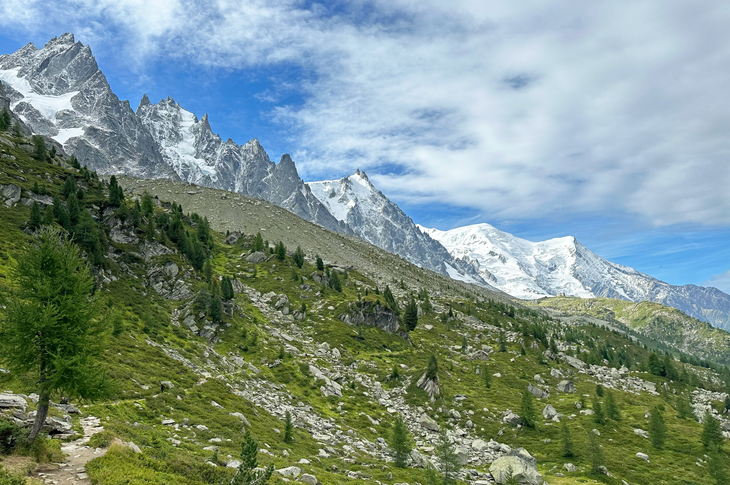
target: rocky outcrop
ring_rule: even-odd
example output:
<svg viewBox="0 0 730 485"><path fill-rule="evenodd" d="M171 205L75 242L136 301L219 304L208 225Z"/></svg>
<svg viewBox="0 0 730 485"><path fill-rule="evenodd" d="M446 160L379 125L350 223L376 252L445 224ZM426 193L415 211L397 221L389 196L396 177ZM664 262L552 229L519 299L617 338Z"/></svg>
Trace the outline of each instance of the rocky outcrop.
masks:
<svg viewBox="0 0 730 485"><path fill-rule="evenodd" d="M155 266L149 269L147 273L148 285L165 298L178 301L190 299L193 295L184 278L179 278L180 274L180 268L173 262L168 262L161 266Z"/></svg>
<svg viewBox="0 0 730 485"><path fill-rule="evenodd" d="M518 448L495 460L490 467L490 472L497 484L506 484L510 478L517 481L521 485L542 485L543 481L542 476L538 473L536 465L536 459L529 454L524 448Z"/></svg>
<svg viewBox="0 0 730 485"><path fill-rule="evenodd" d="M398 316L394 314L392 310L379 304L368 301L363 301L350 304L350 312L339 316L340 320L349 325L357 326L362 325L373 326L390 333L396 333L399 328L399 321Z"/></svg>

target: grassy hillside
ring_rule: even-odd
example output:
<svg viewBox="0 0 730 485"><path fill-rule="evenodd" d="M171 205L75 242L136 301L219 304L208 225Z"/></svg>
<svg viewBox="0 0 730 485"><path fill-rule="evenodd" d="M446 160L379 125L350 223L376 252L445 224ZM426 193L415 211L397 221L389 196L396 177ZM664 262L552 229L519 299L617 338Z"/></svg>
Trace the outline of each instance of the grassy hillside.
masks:
<svg viewBox="0 0 730 485"><path fill-rule="evenodd" d="M697 412L722 405L724 383L712 370L674 361L673 365L696 378L702 388L685 379L672 381L646 372L651 351L620 332L580 322L567 324L541 311L511 306L498 294L452 282L356 240L329 233L263 201L218 191L158 182L126 181L127 196L123 210L108 207L108 187L57 160L34 161L19 139L0 137L0 183L20 186L23 198L33 197L36 184L56 196L69 175L86 187L85 204L104 232L108 246L95 274L110 330L104 360L114 384L113 394L97 402L78 402L82 415L68 415L77 433L81 431L80 418L96 416L105 430L92 438L91 445L108 451L85 466L91 481L102 485L163 483L188 484L229 483L235 472L233 460L238 459L244 429L250 430L259 443L259 462L283 469L294 465L323 484L380 483L427 483L427 474L416 456L407 468L395 468L387 444L395 415L403 416L421 457L432 457L439 434L422 424L424 413L445 429L464 463L458 483L488 483L490 463L511 448L525 447L537 460L537 469L549 484L597 482L612 484L711 484L698 421L677 418L678 397L692 395ZM196 270L184 251L166 234L177 209L171 202L182 203L182 227L194 236L207 215L214 229L244 232L236 241L214 230L206 255L215 282L224 276L234 278L235 298L223 302L222 321L215 321L205 303L217 297L203 270ZM0 287L5 292L14 283L13 268L31 242L30 209L19 201L0 208ZM415 331L391 334L373 325L347 325L342 316L361 314L366 321L376 322L376 315L391 315L383 306L386 283L403 310L412 294L422 309ZM529 385L549 391L549 396L531 399L537 415L533 428L503 422L508 409L522 415L523 394ZM667 442L660 451L633 430L649 430L648 411L657 406L667 424ZM256 232L261 232L272 246L281 239L290 253L282 261L267 251L260 263L250 262ZM611 388L622 415L620 421L595 422L594 416L580 412L606 401ZM35 377L0 373L0 388L27 395L35 391ZM609 475L592 473L587 433L596 428ZM432 399L417 385L432 355L437 358L439 394ZM146 191L154 195L154 213L134 221L135 200ZM568 424L577 457L562 457L562 423ZM290 411L294 424L294 442L283 442L285 412ZM321 283L327 273L338 273L342 292ZM308 257L300 269L290 254L300 244ZM542 418L547 403L563 416L560 423ZM2 462L9 467L27 450L18 446ZM575 383L576 393L560 392L556 387L565 378ZM320 254L329 267L318 271L313 255ZM270 483L297 481L275 472ZM637 452L649 454L649 462L635 457ZM424 298L423 288L429 290L431 309ZM53 415L64 418L61 408L52 408ZM566 471L566 463L574 463L577 471ZM597 383L607 392L597 397ZM27 475L38 476L30 465ZM149 233L149 220L157 226Z"/></svg>

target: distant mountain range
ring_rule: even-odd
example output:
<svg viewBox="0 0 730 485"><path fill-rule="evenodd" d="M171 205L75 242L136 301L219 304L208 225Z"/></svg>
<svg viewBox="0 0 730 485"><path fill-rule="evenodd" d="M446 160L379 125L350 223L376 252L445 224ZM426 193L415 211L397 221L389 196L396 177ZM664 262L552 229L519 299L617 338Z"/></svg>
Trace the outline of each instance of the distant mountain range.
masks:
<svg viewBox="0 0 730 485"><path fill-rule="evenodd" d="M634 301L649 300L665 304L724 328L730 328L730 296L716 289L691 285L673 286L632 269L601 259L570 236L534 244L484 224L446 231L420 228L394 203L374 187L363 171L338 180L306 183L299 177L294 161L285 153L278 164L272 162L256 138L240 145L230 139L224 141L212 131L206 114L199 118L169 97L153 105L145 94L135 112L127 101L118 100L88 47L76 41L71 33L50 40L41 50L30 43L14 53L0 56L0 104L9 106L31 131L57 141L67 153L74 153L81 163L102 174L120 174L148 178L168 178L262 198L328 229L361 238L425 268L480 286L497 288L517 298L533 299L548 295L591 297L604 296Z"/></svg>

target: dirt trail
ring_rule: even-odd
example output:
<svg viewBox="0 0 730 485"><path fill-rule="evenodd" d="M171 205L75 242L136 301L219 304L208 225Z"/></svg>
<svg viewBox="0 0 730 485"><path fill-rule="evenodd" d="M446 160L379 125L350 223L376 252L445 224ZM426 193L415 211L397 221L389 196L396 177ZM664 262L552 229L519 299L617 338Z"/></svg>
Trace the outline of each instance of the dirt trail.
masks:
<svg viewBox="0 0 730 485"><path fill-rule="evenodd" d="M80 419L84 434L83 438L62 445L62 450L66 457L66 462L55 464L42 465L31 475L49 484L74 484L85 485L91 483L85 469L85 465L93 459L102 456L107 449L93 448L86 446L91 436L103 430L98 417L87 417Z"/></svg>

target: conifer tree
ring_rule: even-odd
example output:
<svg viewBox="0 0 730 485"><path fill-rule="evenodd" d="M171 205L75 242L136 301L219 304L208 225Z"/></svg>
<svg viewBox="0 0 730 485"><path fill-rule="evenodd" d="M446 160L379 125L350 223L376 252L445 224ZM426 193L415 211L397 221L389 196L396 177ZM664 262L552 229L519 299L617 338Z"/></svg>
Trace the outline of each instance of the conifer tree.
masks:
<svg viewBox="0 0 730 485"><path fill-rule="evenodd" d="M73 176L69 175L65 180L61 190L62 195L67 198L72 194L75 194L77 190L76 181Z"/></svg>
<svg viewBox="0 0 730 485"><path fill-rule="evenodd" d="M441 464L443 476L442 485L452 485L456 483L458 473L461 468L458 456L456 453L453 445L449 439L445 428L441 428L439 435L439 439L434 451L435 454Z"/></svg>
<svg viewBox="0 0 730 485"><path fill-rule="evenodd" d="M426 369L426 378L433 380L437 378L438 374L438 363L437 359L435 355L431 355Z"/></svg>
<svg viewBox="0 0 730 485"><path fill-rule="evenodd" d="M293 442L293 424L291 414L287 409L285 416L285 425L284 438L284 442L289 443Z"/></svg>
<svg viewBox="0 0 730 485"><path fill-rule="evenodd" d="M6 131L11 125L11 117L9 112L7 108L3 106L2 112L0 112L0 131Z"/></svg>
<svg viewBox="0 0 730 485"><path fill-rule="evenodd" d="M417 327L418 321L418 308L415 301L412 297L409 302L406 306L403 315L403 322L405 327L408 332L413 331Z"/></svg>
<svg viewBox="0 0 730 485"><path fill-rule="evenodd" d="M694 413L690 401L687 397L680 395L677 400L676 408L677 412L677 417L680 419L694 419Z"/></svg>
<svg viewBox="0 0 730 485"><path fill-rule="evenodd" d="M606 414L607 418L617 422L621 420L621 413L615 399L614 393L610 391L606 392Z"/></svg>
<svg viewBox="0 0 730 485"><path fill-rule="evenodd" d="M303 251L301 248L301 246L297 246L293 256L293 260L297 267L301 269L303 266L305 260L305 256Z"/></svg>
<svg viewBox="0 0 730 485"><path fill-rule="evenodd" d="M264 243L263 238L260 232L258 232L255 237L254 240L252 247L252 250L256 252L260 252L264 250Z"/></svg>
<svg viewBox="0 0 730 485"><path fill-rule="evenodd" d="M333 289L338 292L342 292L342 288L340 280L337 271L332 271L330 275L329 286Z"/></svg>
<svg viewBox="0 0 730 485"><path fill-rule="evenodd" d="M526 389L525 389L522 394L520 417L520 422L523 426L532 428L536 426L535 425L536 414L533 402L533 397L531 393Z"/></svg>
<svg viewBox="0 0 730 485"><path fill-rule="evenodd" d="M652 351L649 355L648 365L649 371L652 375L662 376L664 372L663 366L658 356Z"/></svg>
<svg viewBox="0 0 730 485"><path fill-rule="evenodd" d="M596 393L597 397L603 397L604 395L604 387L599 384L597 384L596 387Z"/></svg>
<svg viewBox="0 0 730 485"><path fill-rule="evenodd" d="M47 152L44 140L42 136L38 135L32 135L32 142L34 146L34 150L33 157L34 158L39 161L46 161L47 157Z"/></svg>
<svg viewBox="0 0 730 485"><path fill-rule="evenodd" d="M649 429L650 440L653 447L661 450L664 446L666 435L666 426L660 410L658 406L654 406L651 411L651 417Z"/></svg>
<svg viewBox="0 0 730 485"><path fill-rule="evenodd" d="M596 474L601 473L600 467L604 466L604 459L602 450L597 435L590 430L588 433L588 450L591 462L591 473Z"/></svg>
<svg viewBox="0 0 730 485"><path fill-rule="evenodd" d="M223 300L229 301L234 298L234 293L233 286L231 280L228 276L224 276L222 280L221 287L221 292Z"/></svg>
<svg viewBox="0 0 730 485"><path fill-rule="evenodd" d="M570 458L575 456L574 446L570 432L566 421L563 421L562 425L561 436L561 440L562 456L566 458Z"/></svg>
<svg viewBox="0 0 730 485"><path fill-rule="evenodd" d="M203 266L203 275L206 281L209 283L212 281L212 267L209 260L206 260Z"/></svg>
<svg viewBox="0 0 730 485"><path fill-rule="evenodd" d="M594 413L593 418L594 422L598 424L604 424L605 419L602 407L601 402L596 399L593 402L593 409Z"/></svg>
<svg viewBox="0 0 730 485"><path fill-rule="evenodd" d="M499 334L499 351L502 352L506 352L507 350L507 345L506 336L504 331L500 331Z"/></svg>
<svg viewBox="0 0 730 485"><path fill-rule="evenodd" d="M86 398L101 397L107 390L104 369L99 360L103 352L106 332L106 320L99 317L99 306L93 294L94 280L90 268L82 259L78 248L55 228L45 227L36 233L34 246L19 260L16 273L17 284L7 305L3 308L4 318L0 319L0 358L13 374L20 376L31 375L37 384L39 397L36 417L29 435L29 440L33 441L46 420L51 395L56 392Z"/></svg>
<svg viewBox="0 0 730 485"><path fill-rule="evenodd" d="M718 419L717 421L709 410L704 413L703 422L704 424L701 438L705 449L710 451L719 450L722 445L723 439L721 428Z"/></svg>
<svg viewBox="0 0 730 485"><path fill-rule="evenodd" d="M725 459L723 455L718 451L713 451L708 454L708 471L715 481L715 485L727 485L730 481L726 468Z"/></svg>
<svg viewBox="0 0 730 485"><path fill-rule="evenodd" d="M109 182L109 205L115 207L119 207L122 202L124 197L122 188L118 184L116 177L112 175Z"/></svg>
<svg viewBox="0 0 730 485"><path fill-rule="evenodd" d="M147 217L152 216L154 212L154 206L153 199L151 195L145 191L142 196L142 200L141 205L142 213Z"/></svg>
<svg viewBox="0 0 730 485"><path fill-rule="evenodd" d="M316 267L318 271L324 271L324 264L322 258L318 255L316 255Z"/></svg>
<svg viewBox="0 0 730 485"><path fill-rule="evenodd" d="M283 242L279 241L275 246L274 252L276 256L276 258L280 261L284 261L286 258L286 248Z"/></svg>
<svg viewBox="0 0 730 485"><path fill-rule="evenodd" d="M42 217L39 205L35 200L31 207L29 225L32 229L38 229L42 224Z"/></svg>
<svg viewBox="0 0 730 485"><path fill-rule="evenodd" d="M81 209L78 199L74 192L68 197L67 202L67 208L69 216L69 220L72 227L78 224L80 215Z"/></svg>
<svg viewBox="0 0 730 485"><path fill-rule="evenodd" d="M392 450L396 466L400 468L405 468L407 464L407 460L412 448L411 439L406 425L401 415L400 414L395 417L392 429L392 433L388 444Z"/></svg>
<svg viewBox="0 0 730 485"><path fill-rule="evenodd" d="M400 309L388 285L386 287L383 294L384 296L386 306L391 310L397 315L400 315Z"/></svg>
<svg viewBox="0 0 730 485"><path fill-rule="evenodd" d="M60 226L67 230L71 230L71 224L68 212L58 197L54 197L53 202L53 210L56 221L58 222Z"/></svg>
<svg viewBox="0 0 730 485"><path fill-rule="evenodd" d="M231 485L263 485L270 479L274 469L274 465L270 465L264 468L259 468L257 459L258 451L258 444L251 434L249 429L246 429L244 436L240 457L242 462L239 466L236 474L231 481Z"/></svg>
<svg viewBox="0 0 730 485"><path fill-rule="evenodd" d="M483 373L483 379L486 388L491 388L491 375L489 371L489 369L486 364L485 364L482 371Z"/></svg>
<svg viewBox="0 0 730 485"><path fill-rule="evenodd" d="M42 224L48 226L52 225L55 221L55 216L53 208L54 207L50 205L48 206L47 206L43 213L42 222Z"/></svg>

